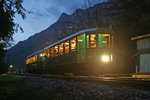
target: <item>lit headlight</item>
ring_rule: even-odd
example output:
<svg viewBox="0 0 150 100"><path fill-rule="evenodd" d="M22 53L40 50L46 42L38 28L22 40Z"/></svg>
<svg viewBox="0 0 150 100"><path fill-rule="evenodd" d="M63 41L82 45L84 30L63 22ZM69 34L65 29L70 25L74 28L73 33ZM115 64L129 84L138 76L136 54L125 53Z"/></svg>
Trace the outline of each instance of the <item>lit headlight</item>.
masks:
<svg viewBox="0 0 150 100"><path fill-rule="evenodd" d="M44 56L41 52L40 56L43 57Z"/></svg>
<svg viewBox="0 0 150 100"><path fill-rule="evenodd" d="M104 54L101 58L102 61L104 62L108 62L109 60L109 56L105 55Z"/></svg>

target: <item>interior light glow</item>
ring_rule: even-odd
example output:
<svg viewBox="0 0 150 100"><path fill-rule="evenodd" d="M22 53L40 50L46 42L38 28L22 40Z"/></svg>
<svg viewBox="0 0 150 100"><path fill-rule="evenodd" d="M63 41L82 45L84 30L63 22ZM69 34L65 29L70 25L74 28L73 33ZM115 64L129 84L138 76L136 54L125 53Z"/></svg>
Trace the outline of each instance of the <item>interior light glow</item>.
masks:
<svg viewBox="0 0 150 100"><path fill-rule="evenodd" d="M10 65L10 68L14 67L12 66L14 65Z"/></svg>
<svg viewBox="0 0 150 100"><path fill-rule="evenodd" d="M43 55L44 54L40 54L41 58Z"/></svg>
<svg viewBox="0 0 150 100"><path fill-rule="evenodd" d="M82 40L78 40L78 42L82 42Z"/></svg>
<svg viewBox="0 0 150 100"><path fill-rule="evenodd" d="M103 62L108 62L109 60L109 56L105 55L104 54L101 58Z"/></svg>
<svg viewBox="0 0 150 100"><path fill-rule="evenodd" d="M66 42L65 44L67 45L68 44L69 46L69 43Z"/></svg>
<svg viewBox="0 0 150 100"><path fill-rule="evenodd" d="M111 53L111 61L113 61L113 57Z"/></svg>

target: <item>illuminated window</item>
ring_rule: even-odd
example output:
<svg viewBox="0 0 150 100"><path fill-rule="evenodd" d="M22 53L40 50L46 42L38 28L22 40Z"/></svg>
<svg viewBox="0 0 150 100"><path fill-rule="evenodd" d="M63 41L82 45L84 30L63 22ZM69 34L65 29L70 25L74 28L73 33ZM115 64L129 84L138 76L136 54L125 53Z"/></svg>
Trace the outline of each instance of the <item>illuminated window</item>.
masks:
<svg viewBox="0 0 150 100"><path fill-rule="evenodd" d="M54 54L54 47L51 47L51 56L55 55Z"/></svg>
<svg viewBox="0 0 150 100"><path fill-rule="evenodd" d="M96 46L96 34L91 34L91 38L90 45L91 43L91 48L95 48Z"/></svg>
<svg viewBox="0 0 150 100"><path fill-rule="evenodd" d="M55 46L55 55L58 55L58 46L59 45Z"/></svg>
<svg viewBox="0 0 150 100"><path fill-rule="evenodd" d="M32 64L34 61L34 57L30 58L32 59Z"/></svg>
<svg viewBox="0 0 150 100"><path fill-rule="evenodd" d="M31 63L31 58L29 58L29 63Z"/></svg>
<svg viewBox="0 0 150 100"><path fill-rule="evenodd" d="M72 38L74 39L71 39L71 51L76 51L76 38Z"/></svg>
<svg viewBox="0 0 150 100"><path fill-rule="evenodd" d="M30 63L30 59L28 59L30 58L26 59L26 64L29 64Z"/></svg>
<svg viewBox="0 0 150 100"><path fill-rule="evenodd" d="M37 55L35 55L35 61L37 61Z"/></svg>
<svg viewBox="0 0 150 100"><path fill-rule="evenodd" d="M65 44L65 53L69 53L69 41L66 41Z"/></svg>
<svg viewBox="0 0 150 100"><path fill-rule="evenodd" d="M29 61L26 62L30 63L30 58L26 59Z"/></svg>
<svg viewBox="0 0 150 100"><path fill-rule="evenodd" d="M110 34L98 34L99 47L110 47Z"/></svg>
<svg viewBox="0 0 150 100"><path fill-rule="evenodd" d="M30 57L30 63L34 62L33 61L32 57Z"/></svg>
<svg viewBox="0 0 150 100"><path fill-rule="evenodd" d="M104 39L105 37L105 41L102 42L106 44L106 47L110 47L110 34L103 34Z"/></svg>
<svg viewBox="0 0 150 100"><path fill-rule="evenodd" d="M50 57L50 49L47 49L47 57Z"/></svg>
<svg viewBox="0 0 150 100"><path fill-rule="evenodd" d="M47 54L45 49L44 54L45 57Z"/></svg>
<svg viewBox="0 0 150 100"><path fill-rule="evenodd" d="M59 44L59 53L60 55L63 54L63 43Z"/></svg>
<svg viewBox="0 0 150 100"><path fill-rule="evenodd" d="M35 61L35 56L33 56L32 58L33 60L33 64Z"/></svg>

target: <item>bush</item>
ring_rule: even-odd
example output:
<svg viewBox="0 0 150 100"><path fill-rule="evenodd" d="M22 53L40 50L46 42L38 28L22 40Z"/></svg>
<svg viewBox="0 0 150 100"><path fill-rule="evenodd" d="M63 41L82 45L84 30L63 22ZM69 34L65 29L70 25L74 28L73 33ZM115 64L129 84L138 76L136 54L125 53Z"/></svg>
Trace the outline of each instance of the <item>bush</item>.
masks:
<svg viewBox="0 0 150 100"><path fill-rule="evenodd" d="M9 72L8 71L8 65L2 61L0 61L0 74L3 73Z"/></svg>

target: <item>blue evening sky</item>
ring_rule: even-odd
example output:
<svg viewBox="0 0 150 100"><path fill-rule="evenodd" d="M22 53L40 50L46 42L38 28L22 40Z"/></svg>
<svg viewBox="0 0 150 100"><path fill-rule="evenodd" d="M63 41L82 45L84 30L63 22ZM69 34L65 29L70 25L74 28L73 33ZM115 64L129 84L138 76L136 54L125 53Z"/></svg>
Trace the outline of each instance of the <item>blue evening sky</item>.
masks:
<svg viewBox="0 0 150 100"><path fill-rule="evenodd" d="M63 12L67 13L68 14L72 14L75 10L75 8L73 6L77 4L78 5L83 5L83 4L85 0L24 0L23 5L23 6L26 10L30 12L31 13L26 13L26 19L23 20L21 17L22 16L16 15L14 22L15 21L17 24L18 22L23 29L24 31L24 33L19 32L14 34L13 39L14 37L14 44L16 44L20 41L26 40L29 37L35 34L36 33L40 32L45 29L49 27L51 24L55 23ZM104 1L102 0L95 0L95 4L96 3L100 1Z"/></svg>

